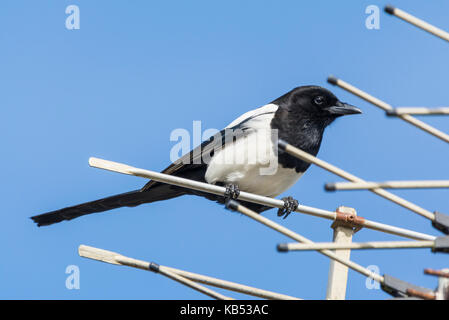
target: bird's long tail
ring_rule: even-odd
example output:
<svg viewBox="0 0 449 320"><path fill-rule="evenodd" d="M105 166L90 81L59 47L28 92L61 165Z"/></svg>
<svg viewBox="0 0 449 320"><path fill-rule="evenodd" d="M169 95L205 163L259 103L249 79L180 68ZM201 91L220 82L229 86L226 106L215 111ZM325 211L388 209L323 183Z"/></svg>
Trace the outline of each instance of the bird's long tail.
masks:
<svg viewBox="0 0 449 320"><path fill-rule="evenodd" d="M157 184L147 191L137 190L112 196L97 200L80 204L75 206L68 207L54 211L30 217L32 220L38 224L38 226L46 226L66 220L70 220L85 215L109 210L126 206L131 207L137 206L141 204L164 200L180 196L186 193L183 190L183 189L164 184Z"/></svg>

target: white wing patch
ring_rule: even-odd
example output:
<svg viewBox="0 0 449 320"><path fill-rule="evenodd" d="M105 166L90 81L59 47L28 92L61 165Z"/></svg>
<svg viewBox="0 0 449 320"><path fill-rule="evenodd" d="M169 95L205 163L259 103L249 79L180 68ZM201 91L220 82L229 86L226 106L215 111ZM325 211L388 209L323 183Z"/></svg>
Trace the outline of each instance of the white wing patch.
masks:
<svg viewBox="0 0 449 320"><path fill-rule="evenodd" d="M235 184L239 186L240 190L254 193L265 196L274 197L282 193L289 188L301 177L302 173L298 173L293 169L286 169L279 166L277 157L273 151L273 145L270 133L270 124L275 112L279 107L274 104L269 104L260 108L247 112L228 125L226 128L231 128L240 124L246 128L251 129L250 133L227 145L222 149L215 153L208 166L205 176L207 182L213 184L220 182L227 184ZM268 174L260 174L265 169L274 164L277 167Z"/></svg>
<svg viewBox="0 0 449 320"><path fill-rule="evenodd" d="M227 126L224 128L231 128L245 121L258 122L263 122L265 126L268 119L270 122L273 117L274 112L276 112L278 108L279 107L275 104L268 104L266 105L261 107L253 110L251 110L245 113L236 119ZM269 128L269 121L268 124L267 128Z"/></svg>

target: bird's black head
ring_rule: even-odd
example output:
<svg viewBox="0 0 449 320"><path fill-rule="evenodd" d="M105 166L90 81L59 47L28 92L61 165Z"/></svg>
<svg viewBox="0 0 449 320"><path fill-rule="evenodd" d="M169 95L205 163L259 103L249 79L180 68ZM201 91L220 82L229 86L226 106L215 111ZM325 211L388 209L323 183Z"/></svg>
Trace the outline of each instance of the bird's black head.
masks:
<svg viewBox="0 0 449 320"><path fill-rule="evenodd" d="M341 102L333 93L326 89L318 86L302 86L294 89L272 102L283 108L286 108L292 115L297 114L300 116L324 121L327 124L331 123L335 118L345 115L362 113L360 109L346 103Z"/></svg>
<svg viewBox="0 0 449 320"><path fill-rule="evenodd" d="M338 117L345 115L361 113L361 110L351 105L342 102L332 93L328 90L318 86L303 86L296 88L272 102L279 106L271 122L271 128L278 130L278 138L284 140L293 145L315 156L319 150L325 128ZM294 168L298 172L303 172L308 168L310 164L287 154L280 152L278 159L282 166L288 168Z"/></svg>

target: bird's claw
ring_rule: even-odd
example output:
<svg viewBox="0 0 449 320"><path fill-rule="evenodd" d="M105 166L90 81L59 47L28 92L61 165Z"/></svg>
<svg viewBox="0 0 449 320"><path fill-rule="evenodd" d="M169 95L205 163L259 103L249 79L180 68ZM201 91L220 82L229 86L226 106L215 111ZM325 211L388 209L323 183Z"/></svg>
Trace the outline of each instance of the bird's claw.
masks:
<svg viewBox="0 0 449 320"><path fill-rule="evenodd" d="M295 199L290 196L289 197L285 197L281 199L284 201L284 206L278 210L277 214L279 217L284 216L283 219L287 218L289 214L297 209L299 205L299 202Z"/></svg>
<svg viewBox="0 0 449 320"><path fill-rule="evenodd" d="M240 194L240 191L238 186L234 184L228 184L230 185L226 185L226 190L224 195L226 202L229 200L236 200Z"/></svg>

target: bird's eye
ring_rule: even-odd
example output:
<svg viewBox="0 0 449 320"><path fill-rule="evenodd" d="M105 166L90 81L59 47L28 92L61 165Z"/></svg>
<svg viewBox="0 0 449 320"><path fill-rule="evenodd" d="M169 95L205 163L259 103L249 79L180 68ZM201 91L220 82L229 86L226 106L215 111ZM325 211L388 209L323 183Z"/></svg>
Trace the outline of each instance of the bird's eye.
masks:
<svg viewBox="0 0 449 320"><path fill-rule="evenodd" d="M315 104L319 106L323 104L325 101L324 97L322 96L316 96L313 101L314 103Z"/></svg>

